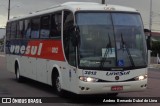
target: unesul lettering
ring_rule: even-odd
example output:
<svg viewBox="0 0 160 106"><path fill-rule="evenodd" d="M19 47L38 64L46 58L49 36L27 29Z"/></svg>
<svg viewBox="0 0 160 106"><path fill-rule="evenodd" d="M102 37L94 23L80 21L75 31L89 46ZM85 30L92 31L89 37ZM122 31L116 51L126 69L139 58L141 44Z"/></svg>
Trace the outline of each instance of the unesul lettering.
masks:
<svg viewBox="0 0 160 106"><path fill-rule="evenodd" d="M27 54L25 55L29 54L34 55L38 54L36 55L41 55L41 52L43 44L41 43L37 46L31 46L29 45L25 47L24 45L20 46L21 45L11 45L10 50L11 53L20 54L18 53L23 54Z"/></svg>
<svg viewBox="0 0 160 106"><path fill-rule="evenodd" d="M122 71L120 72L107 72L106 75L109 76L113 76L114 75L115 76L116 75L120 76L125 75L129 75L130 73L130 71Z"/></svg>

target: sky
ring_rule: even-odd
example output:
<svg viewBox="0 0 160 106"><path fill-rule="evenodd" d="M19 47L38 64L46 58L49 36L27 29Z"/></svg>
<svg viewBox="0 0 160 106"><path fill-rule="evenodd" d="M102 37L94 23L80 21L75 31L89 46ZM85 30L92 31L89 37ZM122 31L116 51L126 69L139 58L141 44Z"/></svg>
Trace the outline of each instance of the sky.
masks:
<svg viewBox="0 0 160 106"><path fill-rule="evenodd" d="M50 7L54 5L59 4L70 1L90 2L96 2L101 3L101 0L11 0L11 18L16 17L23 16L35 11L47 8L48 7ZM139 13L141 13L144 25L145 28L149 28L150 10L150 0L106 0L106 3L109 4L119 5L131 7L135 8L141 12ZM160 8L159 3L160 5L160 0L152 0L152 31L160 32ZM0 0L0 28L5 26L6 24L7 18L7 14L8 0Z"/></svg>

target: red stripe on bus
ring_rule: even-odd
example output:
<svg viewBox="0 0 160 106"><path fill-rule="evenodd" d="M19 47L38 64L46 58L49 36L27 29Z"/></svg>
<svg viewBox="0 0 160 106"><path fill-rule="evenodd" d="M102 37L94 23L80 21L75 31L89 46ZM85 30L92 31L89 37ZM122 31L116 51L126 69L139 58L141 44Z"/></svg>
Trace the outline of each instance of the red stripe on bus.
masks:
<svg viewBox="0 0 160 106"><path fill-rule="evenodd" d="M39 58L47 59L52 60L65 61L63 52L62 47L62 42L59 40L31 40L30 42L29 40L27 47L26 46L26 51L24 55L25 56Z"/></svg>

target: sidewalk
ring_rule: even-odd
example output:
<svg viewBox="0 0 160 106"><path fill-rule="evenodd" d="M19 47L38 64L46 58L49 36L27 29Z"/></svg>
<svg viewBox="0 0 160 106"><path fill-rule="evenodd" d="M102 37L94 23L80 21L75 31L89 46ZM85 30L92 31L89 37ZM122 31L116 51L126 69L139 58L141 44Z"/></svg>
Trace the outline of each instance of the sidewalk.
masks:
<svg viewBox="0 0 160 106"><path fill-rule="evenodd" d="M149 68L153 68L160 69L160 64L151 64L150 63Z"/></svg>
<svg viewBox="0 0 160 106"><path fill-rule="evenodd" d="M5 57L5 56L4 52L0 52L0 57Z"/></svg>

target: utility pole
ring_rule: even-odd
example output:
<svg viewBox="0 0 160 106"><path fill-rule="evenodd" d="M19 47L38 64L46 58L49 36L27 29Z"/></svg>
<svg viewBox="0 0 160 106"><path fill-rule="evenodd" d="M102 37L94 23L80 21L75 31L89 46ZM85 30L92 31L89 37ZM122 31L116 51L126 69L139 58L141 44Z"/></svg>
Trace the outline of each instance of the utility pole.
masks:
<svg viewBox="0 0 160 106"><path fill-rule="evenodd" d="M150 39L152 34L152 14L153 16L152 12L153 14L152 9L152 0L150 0L150 16L149 25L150 33L148 37L148 39ZM151 50L148 50L148 65L152 64L151 63Z"/></svg>
<svg viewBox="0 0 160 106"><path fill-rule="evenodd" d="M105 4L105 0L102 0L102 4Z"/></svg>
<svg viewBox="0 0 160 106"><path fill-rule="evenodd" d="M152 0L150 0L150 15L149 26L150 32L152 29L152 14L153 16L152 11Z"/></svg>
<svg viewBox="0 0 160 106"><path fill-rule="evenodd" d="M10 0L8 2L8 21L10 18Z"/></svg>

